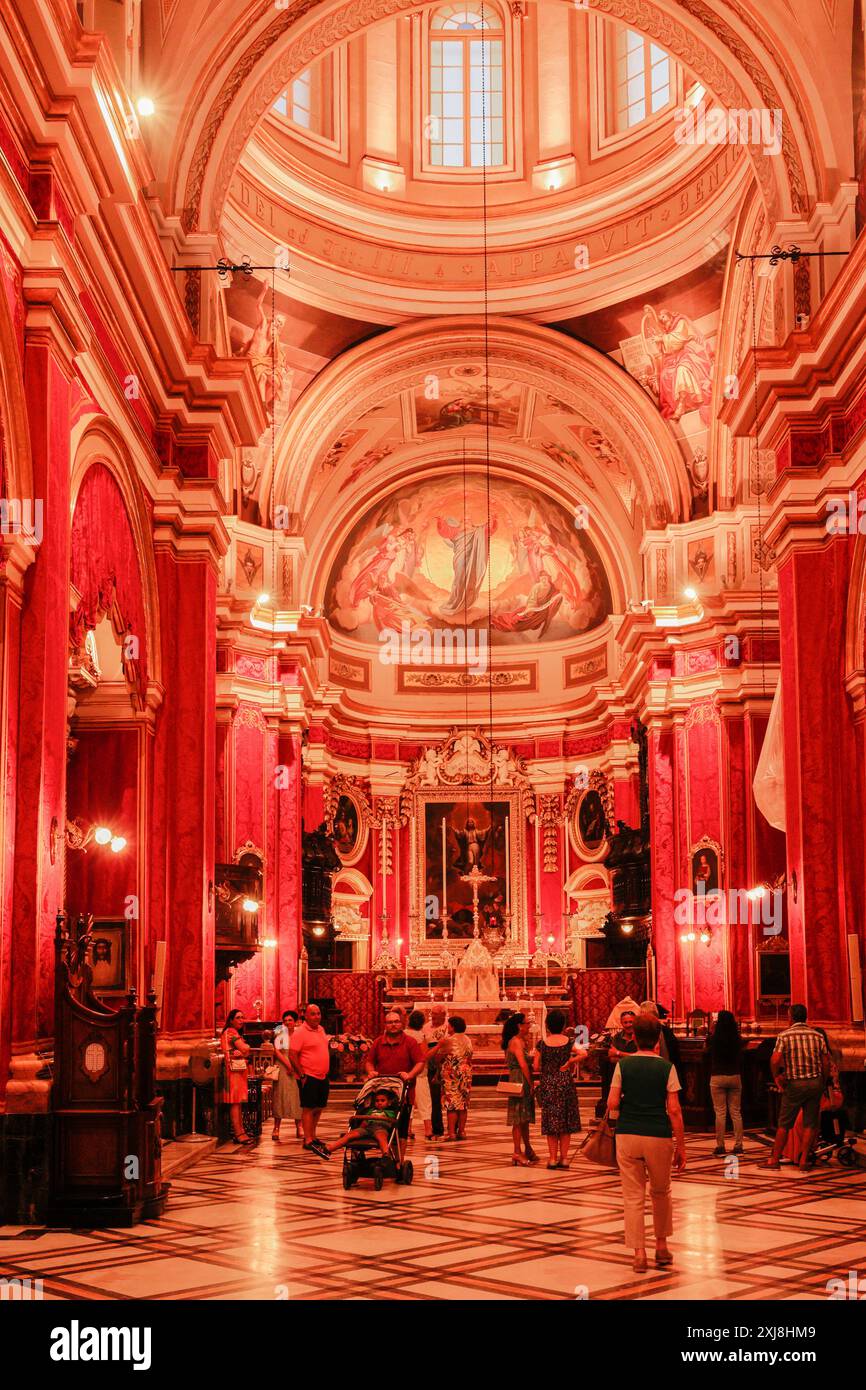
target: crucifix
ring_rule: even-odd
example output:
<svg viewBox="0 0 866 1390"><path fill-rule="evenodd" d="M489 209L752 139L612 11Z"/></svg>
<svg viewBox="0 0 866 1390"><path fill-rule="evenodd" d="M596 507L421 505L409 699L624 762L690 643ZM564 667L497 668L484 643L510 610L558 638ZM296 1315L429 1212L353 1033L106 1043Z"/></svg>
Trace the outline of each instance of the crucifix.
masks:
<svg viewBox="0 0 866 1390"><path fill-rule="evenodd" d="M478 938L480 934L479 927L478 899L480 886L485 883L497 881L494 877L483 874L475 864L469 873L461 875L461 881L469 883L472 887L473 899L473 937Z"/></svg>

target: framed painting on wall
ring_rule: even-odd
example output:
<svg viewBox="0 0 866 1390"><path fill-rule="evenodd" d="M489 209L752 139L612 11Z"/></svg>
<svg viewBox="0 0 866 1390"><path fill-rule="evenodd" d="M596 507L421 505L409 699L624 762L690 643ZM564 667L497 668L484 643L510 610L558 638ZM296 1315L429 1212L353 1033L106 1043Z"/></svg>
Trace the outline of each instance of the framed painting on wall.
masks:
<svg viewBox="0 0 866 1390"><path fill-rule="evenodd" d="M362 856L366 844L368 829L358 800L351 792L343 790L339 796L334 813L332 825L333 845L343 865L354 865Z"/></svg>
<svg viewBox="0 0 866 1390"><path fill-rule="evenodd" d="M609 828L604 804L600 789L591 787L584 792L575 805L571 820L571 838L578 855L586 862L593 862L603 857L606 852L609 841Z"/></svg>
<svg viewBox="0 0 866 1390"><path fill-rule="evenodd" d="M123 919L94 921L91 959L93 972L92 985L95 992L106 994L121 994L128 990L127 970L129 922Z"/></svg>

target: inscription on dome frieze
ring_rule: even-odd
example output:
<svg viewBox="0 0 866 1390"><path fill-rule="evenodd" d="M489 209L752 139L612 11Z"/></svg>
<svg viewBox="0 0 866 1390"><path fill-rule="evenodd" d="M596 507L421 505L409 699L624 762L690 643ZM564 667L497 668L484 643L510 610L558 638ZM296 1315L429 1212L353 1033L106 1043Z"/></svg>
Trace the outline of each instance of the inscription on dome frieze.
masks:
<svg viewBox="0 0 866 1390"><path fill-rule="evenodd" d="M476 253L456 250L443 253L402 249L341 231L288 207L267 193L244 173L238 173L232 182L231 196L236 207L270 236L310 260L374 279L432 287L482 286L484 279L483 257ZM708 199L719 192L744 158L740 148L725 144L702 170L652 206L602 226L580 230L579 242L587 247L589 268L669 233L678 224L694 216ZM519 246L487 256L487 280L490 285L512 286L575 274L575 234L527 246Z"/></svg>

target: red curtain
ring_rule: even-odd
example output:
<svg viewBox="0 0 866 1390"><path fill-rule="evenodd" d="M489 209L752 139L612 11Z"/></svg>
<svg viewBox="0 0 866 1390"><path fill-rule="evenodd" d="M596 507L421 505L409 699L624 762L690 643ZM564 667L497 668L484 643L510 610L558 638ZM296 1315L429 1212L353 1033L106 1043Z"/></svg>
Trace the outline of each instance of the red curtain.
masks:
<svg viewBox="0 0 866 1390"><path fill-rule="evenodd" d="M628 995L640 1004L646 997L646 970L642 967L631 969L597 969L578 972L570 977L570 981L575 1025L586 1025L591 1035L603 1029L614 1005Z"/></svg>
<svg viewBox="0 0 866 1390"><path fill-rule="evenodd" d="M108 469L102 463L94 463L86 473L77 501L73 518L71 540L71 581L82 597L79 606L71 621L73 641L80 643L85 629L93 629L116 598L125 630L138 638L138 661L124 661L128 676L143 689L147 679L147 653L145 609L139 562L131 525L120 489Z"/></svg>
<svg viewBox="0 0 866 1390"><path fill-rule="evenodd" d="M381 980L371 972L328 971L318 970L309 972L308 996L312 999L333 998L336 1006L343 1013L343 1031L347 1033L359 1033L369 1037L376 1037L382 1031L382 1003L384 991Z"/></svg>

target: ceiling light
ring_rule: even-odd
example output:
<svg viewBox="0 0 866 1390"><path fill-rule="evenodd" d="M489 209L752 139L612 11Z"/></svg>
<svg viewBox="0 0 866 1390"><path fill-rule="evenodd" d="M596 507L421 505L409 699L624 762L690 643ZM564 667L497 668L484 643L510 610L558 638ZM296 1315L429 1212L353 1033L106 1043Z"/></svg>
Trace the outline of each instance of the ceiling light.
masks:
<svg viewBox="0 0 866 1390"><path fill-rule="evenodd" d="M155 105L153 101L150 97L142 96L137 103L137 110L140 116L147 118L155 115Z"/></svg>

